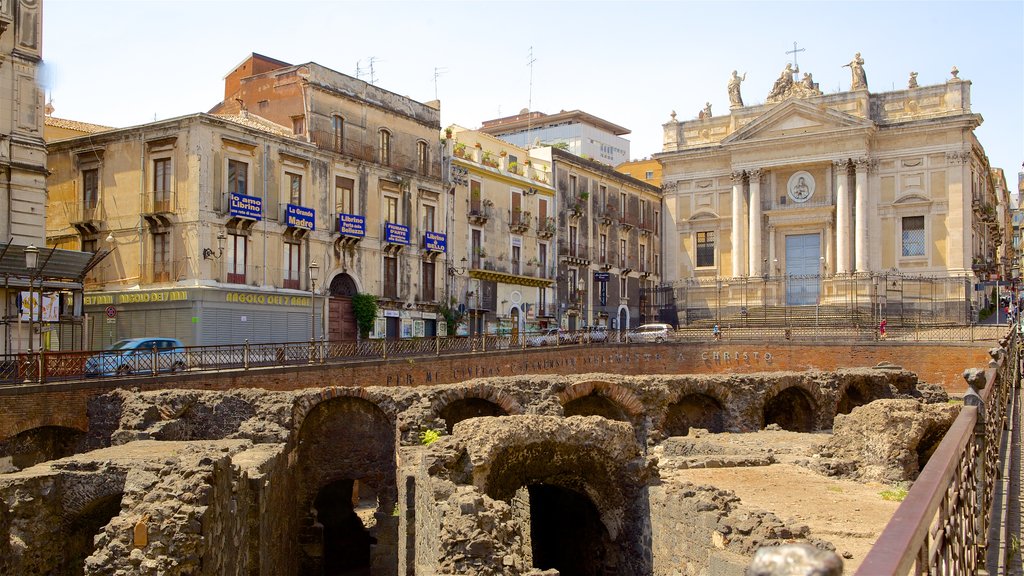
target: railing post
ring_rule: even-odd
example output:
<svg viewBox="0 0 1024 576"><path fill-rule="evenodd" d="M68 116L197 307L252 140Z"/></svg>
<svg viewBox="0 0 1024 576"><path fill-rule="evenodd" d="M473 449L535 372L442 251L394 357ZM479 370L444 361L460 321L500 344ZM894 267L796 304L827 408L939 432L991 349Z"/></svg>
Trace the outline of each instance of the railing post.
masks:
<svg viewBox="0 0 1024 576"><path fill-rule="evenodd" d="M45 380L45 349L41 345L39 352L38 377L38 381L41 385Z"/></svg>
<svg viewBox="0 0 1024 576"><path fill-rule="evenodd" d="M975 446L974 478L975 488L974 516L976 521L975 528L977 532L968 540L983 551L987 545L987 531L986 488L986 423L987 419L986 408L984 401L969 381L963 400L964 406L974 406L978 409L972 436ZM983 553L981 562L984 566Z"/></svg>
<svg viewBox="0 0 1024 576"><path fill-rule="evenodd" d="M435 334L435 354L436 356L440 356L440 337Z"/></svg>
<svg viewBox="0 0 1024 576"><path fill-rule="evenodd" d="M382 346L382 359L387 359L387 339L386 337L382 339L381 338Z"/></svg>
<svg viewBox="0 0 1024 576"><path fill-rule="evenodd" d="M154 376L158 373L158 360L157 349L155 345L151 348L151 375Z"/></svg>
<svg viewBox="0 0 1024 576"><path fill-rule="evenodd" d="M322 334L320 342L320 354L319 359L321 364L324 364L326 360L326 336Z"/></svg>
<svg viewBox="0 0 1024 576"><path fill-rule="evenodd" d="M245 339L244 343L243 354L243 369L248 370L250 366L250 348L249 339Z"/></svg>

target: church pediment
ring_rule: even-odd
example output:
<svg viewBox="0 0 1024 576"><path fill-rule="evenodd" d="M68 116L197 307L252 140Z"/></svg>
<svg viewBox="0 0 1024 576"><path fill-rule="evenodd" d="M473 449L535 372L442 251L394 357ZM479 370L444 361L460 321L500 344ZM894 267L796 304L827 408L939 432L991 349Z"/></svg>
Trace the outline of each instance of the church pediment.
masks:
<svg viewBox="0 0 1024 576"><path fill-rule="evenodd" d="M774 107L724 139L721 144L767 140L784 137L828 133L851 130L872 130L875 124L869 120L827 108L823 109L819 106L800 99L790 99Z"/></svg>

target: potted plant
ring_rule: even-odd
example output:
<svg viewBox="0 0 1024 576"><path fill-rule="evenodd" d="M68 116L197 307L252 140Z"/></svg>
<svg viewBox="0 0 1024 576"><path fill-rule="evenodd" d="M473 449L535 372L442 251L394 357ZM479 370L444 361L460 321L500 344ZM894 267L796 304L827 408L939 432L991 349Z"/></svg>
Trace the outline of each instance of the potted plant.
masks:
<svg viewBox="0 0 1024 576"><path fill-rule="evenodd" d="M508 165L508 171L511 172L519 174L518 173L518 163L514 161L510 161Z"/></svg>
<svg viewBox="0 0 1024 576"><path fill-rule="evenodd" d="M454 151L454 155L461 158L465 157L466 146L462 143L456 143L453 150Z"/></svg>

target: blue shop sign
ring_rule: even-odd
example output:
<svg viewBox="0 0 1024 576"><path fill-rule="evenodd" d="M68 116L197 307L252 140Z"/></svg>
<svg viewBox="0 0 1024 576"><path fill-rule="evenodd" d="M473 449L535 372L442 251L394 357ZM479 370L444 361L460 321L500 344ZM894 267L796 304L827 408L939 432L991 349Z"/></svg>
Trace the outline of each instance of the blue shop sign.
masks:
<svg viewBox="0 0 1024 576"><path fill-rule="evenodd" d="M365 237L365 216L342 213L338 217L338 231L343 235L353 237Z"/></svg>
<svg viewBox="0 0 1024 576"><path fill-rule="evenodd" d="M435 252L440 252L442 253L446 251L446 234L432 231L426 231L424 235L423 246L425 250Z"/></svg>
<svg viewBox="0 0 1024 576"><path fill-rule="evenodd" d="M229 193L229 212L231 216L255 220L259 222L262 218L262 199L260 198L236 193Z"/></svg>
<svg viewBox="0 0 1024 576"><path fill-rule="evenodd" d="M387 222L385 224L385 242L392 244L399 244L408 245L410 241L409 227L388 222Z"/></svg>
<svg viewBox="0 0 1024 576"><path fill-rule="evenodd" d="M307 207L291 204L287 204L285 214L286 225L289 227L306 229L311 231L315 230L315 210Z"/></svg>
<svg viewBox="0 0 1024 576"><path fill-rule="evenodd" d="M605 282L609 281L610 277L610 273L606 272L595 272L593 277L594 281L599 282Z"/></svg>

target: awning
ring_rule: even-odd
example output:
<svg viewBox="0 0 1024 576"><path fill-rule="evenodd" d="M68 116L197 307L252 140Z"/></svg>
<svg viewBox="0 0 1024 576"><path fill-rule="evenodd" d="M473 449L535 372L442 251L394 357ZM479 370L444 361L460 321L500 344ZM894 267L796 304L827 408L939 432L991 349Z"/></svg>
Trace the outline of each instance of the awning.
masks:
<svg viewBox="0 0 1024 576"><path fill-rule="evenodd" d="M102 249L94 253L43 247L38 247L38 267L34 270L27 269L25 263L25 246L8 243L0 243L0 276L5 280L5 284L12 286L28 286L30 280L36 283L42 281L44 285L59 282L64 284L71 283L80 287L87 272L95 266L112 251L108 249Z"/></svg>

